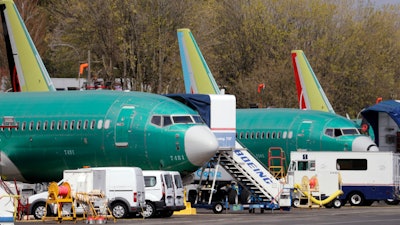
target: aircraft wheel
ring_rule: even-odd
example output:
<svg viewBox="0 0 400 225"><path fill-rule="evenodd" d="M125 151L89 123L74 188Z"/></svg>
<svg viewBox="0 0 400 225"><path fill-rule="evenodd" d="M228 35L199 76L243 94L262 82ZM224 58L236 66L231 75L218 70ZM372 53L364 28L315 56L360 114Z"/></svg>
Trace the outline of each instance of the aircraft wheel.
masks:
<svg viewBox="0 0 400 225"><path fill-rule="evenodd" d="M333 200L332 204L334 208L341 208L342 204L341 200L340 199L337 199Z"/></svg>
<svg viewBox="0 0 400 225"><path fill-rule="evenodd" d="M215 203L213 206L213 211L215 214L219 214L222 213L222 212L224 208L223 204L218 202L219 203Z"/></svg>
<svg viewBox="0 0 400 225"><path fill-rule="evenodd" d="M363 195L361 193L357 192L354 192L350 194L349 201L352 206L361 206L363 205L365 200Z"/></svg>

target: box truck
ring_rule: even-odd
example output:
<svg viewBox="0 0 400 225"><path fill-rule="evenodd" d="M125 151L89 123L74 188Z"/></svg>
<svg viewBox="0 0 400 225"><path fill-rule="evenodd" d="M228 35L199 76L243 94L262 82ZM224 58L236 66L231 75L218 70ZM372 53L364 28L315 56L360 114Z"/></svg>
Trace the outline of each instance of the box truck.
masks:
<svg viewBox="0 0 400 225"><path fill-rule="evenodd" d="M400 171L399 165L400 161L400 156L398 153L386 152L346 152L299 151L295 152L291 152L291 162L302 162L309 167L304 167L304 169L311 170L317 172L338 171L340 175L341 188L344 194L339 196L342 206L348 202L353 206L371 205L375 201L386 200L399 201Z"/></svg>

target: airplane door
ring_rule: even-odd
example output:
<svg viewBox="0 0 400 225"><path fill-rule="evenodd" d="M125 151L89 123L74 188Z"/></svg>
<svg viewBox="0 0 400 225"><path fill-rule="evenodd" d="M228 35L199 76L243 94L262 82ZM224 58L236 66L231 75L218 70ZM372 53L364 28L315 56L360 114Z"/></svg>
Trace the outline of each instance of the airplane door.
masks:
<svg viewBox="0 0 400 225"><path fill-rule="evenodd" d="M134 106L123 106L120 111L115 127L115 146L118 147L128 147L129 143L129 133L133 132L132 131L132 127L131 125L134 115Z"/></svg>
<svg viewBox="0 0 400 225"><path fill-rule="evenodd" d="M303 149L307 150L310 149L311 142L310 137L312 122L313 121L304 121L300 124L297 136L297 149Z"/></svg>

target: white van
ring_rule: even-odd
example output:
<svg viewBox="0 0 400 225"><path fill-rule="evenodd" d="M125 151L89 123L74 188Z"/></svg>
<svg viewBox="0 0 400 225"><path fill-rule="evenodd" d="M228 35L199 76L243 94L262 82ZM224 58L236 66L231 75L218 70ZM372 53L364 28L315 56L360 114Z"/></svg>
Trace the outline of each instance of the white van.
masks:
<svg viewBox="0 0 400 225"><path fill-rule="evenodd" d="M59 186L63 182L67 182L70 184L72 192L89 192L93 190L100 190L104 192L108 202L110 210L115 218L122 218L126 217L131 213L138 213L142 212L145 206L145 195L143 174L141 169L136 167L98 167L96 168L85 168L74 170L65 170L63 176L63 180L59 182ZM43 218L48 192L43 192L29 197L29 202L30 206L29 211L37 220ZM53 207L49 207L47 211L47 215L56 214ZM75 206L77 214L83 214L83 208Z"/></svg>
<svg viewBox="0 0 400 225"><path fill-rule="evenodd" d="M174 211L178 211L182 210L186 208L185 203L184 188L183 184L182 179L179 172L177 171L173 171L169 172L171 173L173 180L174 184L175 200L175 207Z"/></svg>
<svg viewBox="0 0 400 225"><path fill-rule="evenodd" d="M184 199L182 180L180 175L178 172L155 170L144 170L143 173L145 184L145 189L146 209L143 213L143 217L156 217L154 216L168 217L172 216L173 212L181 210L185 208L184 202L183 197Z"/></svg>

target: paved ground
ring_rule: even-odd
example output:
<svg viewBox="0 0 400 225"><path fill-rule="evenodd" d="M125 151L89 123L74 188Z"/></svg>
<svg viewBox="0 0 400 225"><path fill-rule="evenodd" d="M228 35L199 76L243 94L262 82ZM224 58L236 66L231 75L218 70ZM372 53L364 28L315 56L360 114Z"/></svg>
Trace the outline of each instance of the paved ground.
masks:
<svg viewBox="0 0 400 225"><path fill-rule="evenodd" d="M349 224L376 225L383 225L400 224L400 206L389 206L383 203L375 203L371 206L367 207L356 207L346 206L339 209L313 208L314 209L304 208L294 208L289 211L282 211L278 210L261 213L258 211L251 215L248 211L228 211L221 214L214 214L211 210L198 209L196 215L174 215L170 218L161 218L147 219L137 218L117 220L116 224L144 224L148 225L169 224L177 224L182 225L186 224L197 225L244 225L267 224L292 225L326 225ZM56 221L21 221L15 222L15 225L26 225L27 223L38 224L56 224ZM62 224L72 224L75 222L69 221L63 221ZM84 224L86 221L77 221L76 224ZM109 225L114 222L108 221Z"/></svg>

